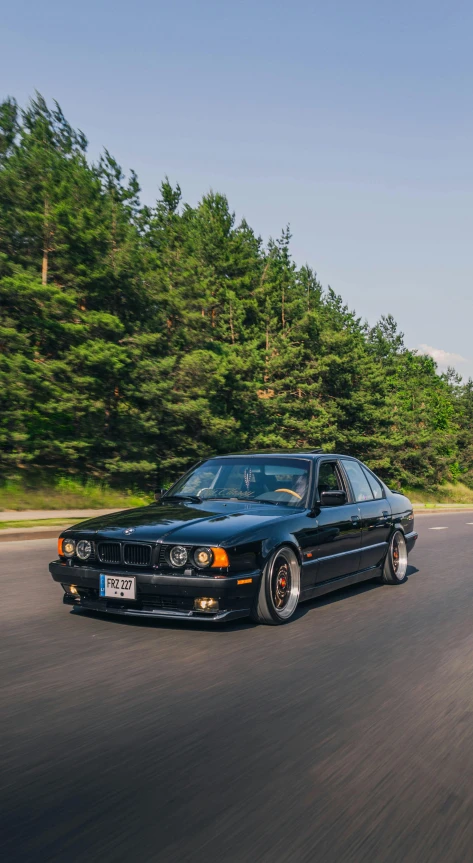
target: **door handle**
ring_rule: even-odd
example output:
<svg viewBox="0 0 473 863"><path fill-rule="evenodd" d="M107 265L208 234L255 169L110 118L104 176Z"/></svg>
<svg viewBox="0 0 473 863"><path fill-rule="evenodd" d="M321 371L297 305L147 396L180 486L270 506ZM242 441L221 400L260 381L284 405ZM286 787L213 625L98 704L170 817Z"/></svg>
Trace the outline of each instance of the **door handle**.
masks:
<svg viewBox="0 0 473 863"><path fill-rule="evenodd" d="M351 516L351 521L354 523L356 523L360 521L360 516L356 515L352 515L354 516Z"/></svg>
<svg viewBox="0 0 473 863"><path fill-rule="evenodd" d="M383 510L382 515L385 520L389 518L390 517L390 513L388 511L384 511Z"/></svg>

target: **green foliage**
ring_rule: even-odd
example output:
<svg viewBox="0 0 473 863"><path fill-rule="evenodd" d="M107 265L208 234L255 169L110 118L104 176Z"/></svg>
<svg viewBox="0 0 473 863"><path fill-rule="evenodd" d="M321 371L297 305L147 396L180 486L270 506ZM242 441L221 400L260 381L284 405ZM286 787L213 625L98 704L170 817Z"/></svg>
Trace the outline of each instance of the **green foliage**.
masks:
<svg viewBox="0 0 473 863"><path fill-rule="evenodd" d="M291 256L289 228L265 246L245 221L237 223L225 196L211 191L195 208L182 203L181 189L164 179L155 207L141 207L136 175L127 177L107 150L96 165L87 161L85 135L72 129L57 105L51 110L39 94L23 112L12 99L0 104L0 469L2 478L21 477L51 486L58 474L82 486L86 481L144 488L167 483L194 461L213 453L257 447L321 447L357 454L393 485L435 485L458 480L473 486L473 381L463 385L453 372L440 376L433 361L407 349L391 315L369 329L330 288L325 292L309 266L297 268Z"/></svg>

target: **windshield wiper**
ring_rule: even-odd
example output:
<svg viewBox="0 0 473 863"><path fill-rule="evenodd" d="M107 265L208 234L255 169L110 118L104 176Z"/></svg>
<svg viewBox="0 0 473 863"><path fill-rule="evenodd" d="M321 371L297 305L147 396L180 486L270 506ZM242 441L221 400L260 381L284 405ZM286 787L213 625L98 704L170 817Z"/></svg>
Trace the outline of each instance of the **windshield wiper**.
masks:
<svg viewBox="0 0 473 863"><path fill-rule="evenodd" d="M266 504L278 506L281 502L280 501L276 501L263 499L250 499L246 501L246 502L258 504Z"/></svg>
<svg viewBox="0 0 473 863"><path fill-rule="evenodd" d="M180 500L193 502L198 503L202 503L202 498L196 495L184 495L174 494L176 495L163 496L160 500Z"/></svg>
<svg viewBox="0 0 473 863"><path fill-rule="evenodd" d="M207 497L203 500L207 501L228 500L232 502L246 503L263 504L279 505L279 501L262 500L246 498L224 497L220 496L218 497Z"/></svg>

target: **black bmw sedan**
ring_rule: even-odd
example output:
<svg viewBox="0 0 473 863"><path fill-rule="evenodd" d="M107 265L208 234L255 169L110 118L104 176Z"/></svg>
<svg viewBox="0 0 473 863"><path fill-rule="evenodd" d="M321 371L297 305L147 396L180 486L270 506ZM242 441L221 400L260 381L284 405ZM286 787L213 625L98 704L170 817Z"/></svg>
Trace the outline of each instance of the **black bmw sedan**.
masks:
<svg viewBox="0 0 473 863"><path fill-rule="evenodd" d="M404 495L390 491L365 465L353 457L316 451L239 454L213 457L195 466L151 505L87 520L64 531L58 541L58 558L49 567L53 579L64 587L63 602L76 607L119 615L218 622L248 616L258 623L281 624L291 620L300 602L363 580L377 578L392 586L407 581L407 555L416 542L412 504Z"/></svg>

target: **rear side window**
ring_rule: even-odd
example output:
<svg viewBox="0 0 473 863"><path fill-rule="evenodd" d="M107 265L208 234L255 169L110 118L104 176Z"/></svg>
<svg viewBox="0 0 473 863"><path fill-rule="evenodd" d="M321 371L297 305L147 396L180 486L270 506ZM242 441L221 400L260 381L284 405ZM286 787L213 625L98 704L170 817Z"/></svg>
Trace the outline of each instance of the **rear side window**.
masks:
<svg viewBox="0 0 473 863"><path fill-rule="evenodd" d="M365 474L360 464L354 461L342 459L342 463L345 469L352 487L355 499L357 501L373 500L374 496Z"/></svg>
<svg viewBox="0 0 473 863"><path fill-rule="evenodd" d="M367 479L375 499L380 499L384 497L383 489L380 483L376 477L369 471L363 466L363 471Z"/></svg>

